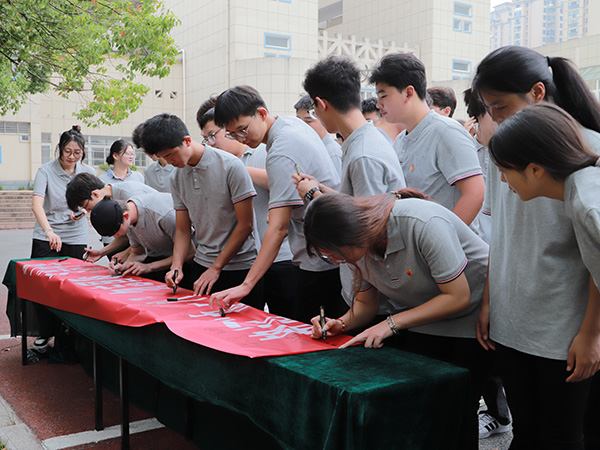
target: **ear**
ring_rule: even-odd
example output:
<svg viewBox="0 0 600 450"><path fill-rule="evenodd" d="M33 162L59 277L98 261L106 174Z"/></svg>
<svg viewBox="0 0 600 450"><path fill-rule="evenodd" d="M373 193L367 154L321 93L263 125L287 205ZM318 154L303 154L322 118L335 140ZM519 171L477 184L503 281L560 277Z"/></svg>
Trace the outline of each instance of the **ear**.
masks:
<svg viewBox="0 0 600 450"><path fill-rule="evenodd" d="M101 196L100 191L99 189L94 189L96 190L91 191L91 199L93 200L99 198Z"/></svg>
<svg viewBox="0 0 600 450"><path fill-rule="evenodd" d="M530 163L525 170L529 173L536 179L540 179L545 175L546 171L543 167L537 164L531 163Z"/></svg>
<svg viewBox="0 0 600 450"><path fill-rule="evenodd" d="M318 104L319 106L322 110L326 110L330 105L330 104L328 101L328 100L320 98L321 97L315 97L315 104Z"/></svg>
<svg viewBox="0 0 600 450"><path fill-rule="evenodd" d="M257 110L256 114L258 114L261 119L264 120L265 120L268 115L268 113L267 109L263 107L258 107Z"/></svg>
<svg viewBox="0 0 600 450"><path fill-rule="evenodd" d="M533 98L533 102L537 104L544 100L546 91L545 86L543 82L539 81L533 85L529 93Z"/></svg>
<svg viewBox="0 0 600 450"><path fill-rule="evenodd" d="M191 145L192 139L189 135L185 135L187 136L184 136L182 144L183 145L187 147L189 147Z"/></svg>
<svg viewBox="0 0 600 450"><path fill-rule="evenodd" d="M404 96L407 98L405 99L409 100L417 95L416 94L414 87L411 85L410 85L406 87L404 91Z"/></svg>

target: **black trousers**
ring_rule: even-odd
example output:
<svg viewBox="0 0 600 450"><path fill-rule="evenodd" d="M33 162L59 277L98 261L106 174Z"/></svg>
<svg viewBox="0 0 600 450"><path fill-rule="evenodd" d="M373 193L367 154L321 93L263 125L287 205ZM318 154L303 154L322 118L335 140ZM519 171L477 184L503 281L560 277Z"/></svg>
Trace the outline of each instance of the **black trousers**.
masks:
<svg viewBox="0 0 600 450"><path fill-rule="evenodd" d="M61 323L56 317L44 307L34 302L29 302L31 308L27 308L28 314L28 322L27 326L30 332L45 338L48 338L56 335ZM48 241L33 239L31 253L31 258L60 257L71 257L79 259L83 259L86 246L85 244L73 245L63 243L60 252L50 248L50 245Z"/></svg>
<svg viewBox="0 0 600 450"><path fill-rule="evenodd" d="M335 318L342 316L348 310L348 306L344 301L341 294L341 285L338 267L324 272L312 272L303 270L295 266L296 273L297 289L298 300L296 310L292 318L301 322L309 323L314 316L319 315L319 311L320 306L324 306L326 317Z"/></svg>
<svg viewBox="0 0 600 450"><path fill-rule="evenodd" d="M289 318L293 316L297 301L297 292L296 288L297 284L295 267L291 261L280 261L272 264L263 277L263 308L265 303L268 305L269 313Z"/></svg>
<svg viewBox="0 0 600 450"><path fill-rule="evenodd" d="M576 383L566 383L565 379L571 374L566 371L566 360L554 360L531 355L500 345L496 344L499 366L508 402L513 418L513 440L509 450L584 450L583 423L585 410L591 384L591 379Z"/></svg>

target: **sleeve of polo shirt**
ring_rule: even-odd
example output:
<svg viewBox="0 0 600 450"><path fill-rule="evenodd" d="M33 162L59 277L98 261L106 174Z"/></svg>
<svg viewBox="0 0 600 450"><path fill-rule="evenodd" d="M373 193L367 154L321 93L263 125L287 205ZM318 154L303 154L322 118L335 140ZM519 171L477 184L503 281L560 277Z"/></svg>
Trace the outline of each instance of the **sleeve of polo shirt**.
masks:
<svg viewBox="0 0 600 450"><path fill-rule="evenodd" d="M163 216L159 221L159 226L164 233L171 237L174 242L176 230L176 214L173 209L171 212Z"/></svg>
<svg viewBox="0 0 600 450"><path fill-rule="evenodd" d="M596 285L600 290L600 211L597 209L590 209L586 214L584 219L581 225L576 219L574 222L575 233L579 248L581 252L583 261L594 280Z"/></svg>
<svg viewBox="0 0 600 450"><path fill-rule="evenodd" d="M474 140L463 127L457 124L457 127L450 126L446 127L441 135L439 143L436 150L436 155L438 166L444 177L450 185L454 185L457 181L477 175L481 175L482 171L475 147Z"/></svg>
<svg viewBox="0 0 600 450"><path fill-rule="evenodd" d="M134 248L142 246L141 245L141 244L138 240L134 232L130 230L128 230L127 235L130 247Z"/></svg>
<svg viewBox="0 0 600 450"><path fill-rule="evenodd" d="M173 200L174 210L186 210L188 209L181 198L179 194L179 185L182 174L177 168L176 171L170 179L171 191L171 195Z"/></svg>
<svg viewBox="0 0 600 450"><path fill-rule="evenodd" d="M238 158L232 160L227 173L227 180L231 196L232 203L235 204L252 197L256 196L255 189L248 171L245 165Z"/></svg>
<svg viewBox="0 0 600 450"><path fill-rule="evenodd" d="M34 180L33 195L36 196L45 197L48 184L48 177L45 168L40 168L37 172Z"/></svg>
<svg viewBox="0 0 600 450"><path fill-rule="evenodd" d="M267 170L269 189L269 209L290 206L294 207L303 206L303 202L299 195L291 175L296 173L295 164L293 160L286 156L278 155L270 158L267 166Z"/></svg>
<svg viewBox="0 0 600 450"><path fill-rule="evenodd" d="M419 251L426 262L429 266L431 275L438 284L449 282L457 278L463 271L467 264L467 258L463 250L455 228L451 223L440 217L434 217L425 223L424 223L417 236L415 236Z"/></svg>
<svg viewBox="0 0 600 450"><path fill-rule="evenodd" d="M348 169L348 174L351 180L354 197L363 197L375 195L388 192L387 184L385 179L387 171L380 162L367 157L362 157L355 160Z"/></svg>

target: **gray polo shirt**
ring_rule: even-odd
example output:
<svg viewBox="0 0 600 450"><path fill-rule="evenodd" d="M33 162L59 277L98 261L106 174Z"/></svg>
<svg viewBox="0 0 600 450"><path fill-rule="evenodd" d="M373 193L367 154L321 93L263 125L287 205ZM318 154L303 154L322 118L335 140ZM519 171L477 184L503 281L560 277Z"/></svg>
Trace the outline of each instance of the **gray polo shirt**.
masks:
<svg viewBox="0 0 600 450"><path fill-rule="evenodd" d="M475 325L482 297L487 268L488 245L478 237L453 213L434 202L418 199L403 199L397 201L391 212L387 226L388 242L384 257L372 254L368 254L357 263L363 280L361 290L365 290L372 286L389 298L394 308L390 313L424 304L440 293L439 285L454 280L464 271L471 291L471 302L467 309L449 318L430 324L413 328L411 331L434 335L470 338L475 338Z"/></svg>
<svg viewBox="0 0 600 450"><path fill-rule="evenodd" d="M478 214L471 224L470 227L476 234L489 244L491 236L491 219L489 215L483 213L482 209ZM489 152L487 147L475 140L475 145L479 162L481 166L484 182L487 182L487 178L489 162Z"/></svg>
<svg viewBox="0 0 600 450"><path fill-rule="evenodd" d="M461 195L459 189L455 186L456 182L469 177L482 174L472 137L456 120L443 116L431 110L408 135L405 130L399 134L394 143L394 147L402 167L407 186L418 189L431 197L435 201L452 210Z"/></svg>
<svg viewBox="0 0 600 450"><path fill-rule="evenodd" d="M254 187L257 194L253 200L253 204L255 215L257 231L261 243L268 225L267 221L268 213L269 191L255 184ZM252 167L262 169L266 169L266 145L260 144L257 148L253 149L247 146L244 153L241 157L242 162L248 167ZM292 255L287 236L283 242L275 259L273 262L288 261L292 260Z"/></svg>
<svg viewBox="0 0 600 450"><path fill-rule="evenodd" d="M385 193L406 187L402 169L392 147L377 130L372 123L366 123L354 131L344 142L342 148L343 156L342 175L340 192L356 197L361 197Z"/></svg>
<svg viewBox="0 0 600 450"><path fill-rule="evenodd" d="M131 247L143 247L146 251L147 257L167 257L172 256L176 226L176 215L174 210L172 197L170 193L151 193L134 196L128 200L136 205L138 213L138 218L136 224L130 227L127 234Z"/></svg>
<svg viewBox="0 0 600 450"><path fill-rule="evenodd" d="M135 182L144 183L144 177L141 173L133 171L128 167L127 174L124 179L122 179L116 176L110 167L108 170L99 176L99 179L106 184L113 184L123 182L129 182L133 181Z"/></svg>
<svg viewBox="0 0 600 450"><path fill-rule="evenodd" d="M342 170L342 151L341 147L331 134L327 133L322 139L328 154L332 161L337 173L341 178Z"/></svg>
<svg viewBox="0 0 600 450"><path fill-rule="evenodd" d="M67 205L66 196L66 186L77 174L82 173L96 174L94 169L80 162L76 164L74 175L69 175L62 167L58 158L41 166L35 175L33 195L44 198L43 208L49 223L53 230L61 239L63 243L71 245L85 245L88 241L88 221L84 218L77 221L71 220L70 215L71 211ZM40 225L36 220L33 232L33 239L49 241Z"/></svg>
<svg viewBox="0 0 600 450"><path fill-rule="evenodd" d="M128 201L131 197L143 194L154 194L159 193L155 189L145 184L133 181L127 181L114 184L109 182L112 192L112 199L117 200Z"/></svg>
<svg viewBox="0 0 600 450"><path fill-rule="evenodd" d="M169 164L162 167L157 160L145 169L144 174L144 179L145 183L160 192L170 192L170 178L175 169L175 167Z"/></svg>
<svg viewBox="0 0 600 450"><path fill-rule="evenodd" d="M562 202L547 198L536 198L525 203L501 181L499 169L490 163L483 210L492 216L492 234L490 245L489 285L490 291L490 336L495 342L528 354L556 360L566 360L572 340L579 330L587 306L589 282L589 273L582 261L571 219L568 218ZM600 135L592 130L581 130L588 145L597 153L600 148Z"/></svg>
<svg viewBox="0 0 600 450"><path fill-rule="evenodd" d="M600 167L595 166L582 169L577 171L565 179L564 194L566 213L572 219L575 235L583 261L593 278L596 285L600 289Z"/></svg>
<svg viewBox="0 0 600 450"><path fill-rule="evenodd" d="M291 176L296 173L296 164L303 173L311 174L323 184L336 190L340 189L339 177L330 158L327 154L322 141L310 126L297 118L288 116L284 117L279 116L268 132L266 166L270 192L269 209L289 206L293 208L288 235L294 263L304 270L316 272L328 271L333 269L331 265L316 256L310 257L306 251L306 244L303 232L303 222L305 207Z"/></svg>
<svg viewBox="0 0 600 450"><path fill-rule="evenodd" d="M196 166L187 165L176 170L171 178L171 192L175 210L187 210L191 221L196 231L195 238L197 245L194 261L205 267L210 267L223 249L237 224L234 205L256 195L249 173L240 159L224 151L205 146L204 154ZM258 253L254 236L252 232L246 241L223 269L227 271L249 269Z"/></svg>

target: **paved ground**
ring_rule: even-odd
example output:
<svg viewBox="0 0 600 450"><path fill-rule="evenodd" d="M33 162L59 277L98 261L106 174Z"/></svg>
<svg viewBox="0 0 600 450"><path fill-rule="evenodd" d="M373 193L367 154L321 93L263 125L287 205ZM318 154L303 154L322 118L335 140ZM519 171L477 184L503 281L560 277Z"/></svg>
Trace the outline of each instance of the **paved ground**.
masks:
<svg viewBox="0 0 600 450"><path fill-rule="evenodd" d="M4 285L0 286L0 442L6 444L8 450L48 450L52 449L89 450L96 449L111 450L120 448L119 410L117 397L104 390L104 418L106 429L101 432L93 431L93 383L79 365L50 365L44 360L37 364L22 366L20 356L20 338L10 338L9 324L5 315L7 290ZM146 412L131 406L130 414L131 424L131 448L149 450L168 449L189 450L198 448L172 430L165 428ZM12 259L29 258L31 245L31 230L0 231L0 276L4 275L8 262ZM507 450L510 443L511 433L501 435L480 441L479 450ZM91 229L89 241L94 248L100 247L97 234Z"/></svg>

